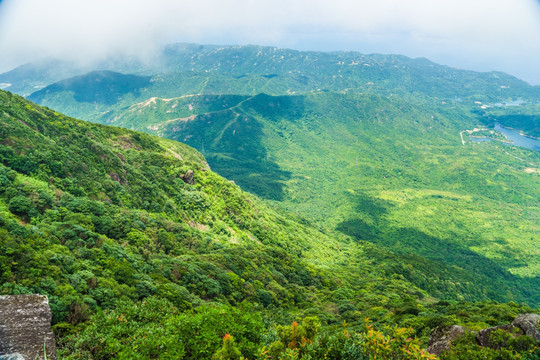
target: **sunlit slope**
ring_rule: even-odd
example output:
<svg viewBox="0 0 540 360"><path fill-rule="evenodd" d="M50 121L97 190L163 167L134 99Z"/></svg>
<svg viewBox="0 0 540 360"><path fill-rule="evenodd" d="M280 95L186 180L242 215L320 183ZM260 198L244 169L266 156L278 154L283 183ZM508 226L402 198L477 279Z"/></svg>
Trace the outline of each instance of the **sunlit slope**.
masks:
<svg viewBox="0 0 540 360"><path fill-rule="evenodd" d="M87 120L103 122L111 121L130 105L154 97L171 98L184 95L203 94L217 95L226 94L255 95L261 93L273 95L300 94L319 91L360 92L400 97L416 103L434 99L438 101L458 100L473 104L477 101L484 103L495 103L520 99L535 104L540 98L540 87L531 85L510 75L499 72L482 73L457 69L437 64L425 59L413 59L399 55L362 54L357 52L314 52L256 46L206 46L191 44L174 44L166 47L153 58L145 63L123 58L105 60L97 63L93 69L101 70L88 72L88 68L60 61L51 61L27 65L0 75L0 83L11 84L7 89L20 93L41 104ZM124 81L125 76L151 76L150 83L134 86ZM109 83L111 78L117 78L116 88L121 90L121 96L104 96L111 93ZM104 76L109 80L101 82L101 89L95 86ZM80 85L85 83L89 84L86 89Z"/></svg>
<svg viewBox="0 0 540 360"><path fill-rule="evenodd" d="M417 256L402 256L365 242L358 242L267 204L210 170L202 154L182 143L124 129L83 122L38 106L10 93L0 92L0 288L2 294L37 293L49 295L54 323L65 329L87 321L92 313L115 307L118 302L136 302L151 296L170 300L181 312L208 303L254 306L261 310L269 308L288 318L297 314L315 314L329 324L338 324L344 321L363 321L363 315L385 323L412 320L415 312L440 298L482 300L490 298L483 289L473 287L474 276ZM503 285L494 298L504 299L508 294L523 299L519 287ZM398 309L412 307L416 310L405 315ZM337 310L339 306L357 311L353 314Z"/></svg>
<svg viewBox="0 0 540 360"><path fill-rule="evenodd" d="M539 213L540 176L529 169L540 169L538 153L500 144L473 144L467 138L464 146L461 141L460 131L472 128L481 121L476 115L456 104L446 104L433 108L414 106L404 102L370 95L319 93L305 96L290 96L218 97L205 96L163 100L157 99L136 105L117 120L123 126L137 128L188 143L202 151L214 169L246 189L267 198L279 201L282 206L359 239L368 240L404 254L417 254L491 277L494 281L521 283L525 292L537 293L540 269L539 236ZM143 126L145 119L152 119L147 127ZM504 275L507 270L515 276Z"/></svg>
<svg viewBox="0 0 540 360"><path fill-rule="evenodd" d="M454 259L424 258L425 251L414 254L401 247L394 247L403 254L398 255L360 240L348 241L338 233L320 230L363 215L360 211L346 213L355 203L341 204L343 217L329 216L323 227L275 210L208 170L201 155L185 145L135 132L78 121L39 107L7 93L2 93L2 158L8 191L1 195L6 247L12 249L5 278L11 285L2 291L8 293L24 283L31 287L37 279L25 270L37 267L48 273L56 265L39 259L49 251L64 252L65 256L85 259L88 249L98 254L107 249L117 249L129 262L129 268L112 275L106 266L97 269L92 256L88 265L92 274L110 290L122 296L138 298L146 286L160 288L171 282L184 287L195 297L182 298L189 302L217 299L233 303L242 299L291 305L289 295L302 290L296 285L312 283L295 277L306 269L311 276L320 277L321 294L300 306L327 306L333 290L343 287L350 288L353 294L373 294L369 296L354 296L349 300L375 318L387 317L406 297L482 300L487 299L527 301L533 303L535 289L490 260L471 252L460 244L457 248L485 269L477 273L469 267L455 267ZM213 152L205 151L211 160L221 157L213 146L222 146L226 150L230 141L242 137L246 150L240 158L230 157L229 172L233 175L238 164L239 183L255 185L252 178L266 180L267 196L283 196L283 205L319 220L322 213L343 201L356 180L349 178L349 187L334 189L327 185L332 173L348 177L342 158L334 160L317 173L307 168L297 176L285 173L278 166L295 168L284 160L280 166L269 152L259 154L269 163L264 163L265 177L261 177L260 168L245 168L242 162L259 163L252 149L265 151L266 130L281 123L281 113L293 117L285 122L296 123L301 113L295 98L291 99L260 96L252 98L220 99L219 107L232 102L233 108L203 115L206 130L216 131L215 144L206 144ZM145 270L156 275L130 277L142 270L142 262L160 263L159 258L182 269L196 258L198 270L211 279L221 279L211 292L207 286L216 285L213 281L199 285L161 275L159 267ZM83 300L84 296L64 299L64 285L79 265L55 271L52 279L60 287L34 290L58 297L59 305ZM226 279L221 277L220 271L231 271L251 283L257 279L256 291L247 285L230 294ZM242 110L245 114L232 122L229 128L216 127L219 112L231 113ZM45 234L45 242L35 243L31 258L14 260L21 250L18 241L32 243L39 240ZM249 125L255 122L254 114L267 107L274 110L265 112L269 122L264 128ZM367 197L365 203L370 212L377 212L377 197ZM382 242L380 238L371 238L338 227L339 231L374 242ZM312 205L302 205L291 196L296 191ZM260 275L273 269L285 274L285 278ZM246 270L253 261L264 263L255 270ZM179 135L173 121L164 128ZM273 281L292 292L277 291ZM189 184L188 170L193 170L194 185ZM320 184L315 188L312 175L320 176ZM200 103L211 110L215 107L205 100ZM375 309L380 305L387 306L388 313ZM200 122L198 116L182 124ZM385 226L377 225L380 231L387 231ZM286 110L287 103L297 110ZM306 149L302 156L312 154ZM280 140L285 134L275 134ZM104 280L113 275L114 281Z"/></svg>

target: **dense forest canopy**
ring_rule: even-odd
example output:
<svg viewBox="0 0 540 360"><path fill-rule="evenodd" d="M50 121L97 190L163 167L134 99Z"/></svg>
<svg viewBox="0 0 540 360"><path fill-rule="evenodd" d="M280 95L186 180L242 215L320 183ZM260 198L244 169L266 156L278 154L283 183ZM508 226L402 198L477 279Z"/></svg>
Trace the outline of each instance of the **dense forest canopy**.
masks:
<svg viewBox="0 0 540 360"><path fill-rule="evenodd" d="M47 86L28 97L55 110L44 108L12 93L0 91L0 295L42 293L49 297L60 355L64 358L279 359L434 359L425 350L432 329L457 324L473 330L510 323L519 314L540 312L539 236L540 152L503 144L504 136L492 130L495 122L535 135L538 125L537 109L538 89L505 74L466 72L434 64L424 59L352 53L313 53L262 47L205 47L181 44L167 48L159 65L123 64L133 75L101 70L82 74L55 61L22 67L0 76L0 81L13 82L12 90L25 94L38 83ZM539 345L525 337L499 331L495 349L477 346L475 337L465 336L440 358L459 359L467 353L473 358L535 359ZM502 100L523 99L517 107L500 106ZM473 136L487 136L499 141L472 143ZM92 121L76 120L57 111Z"/></svg>

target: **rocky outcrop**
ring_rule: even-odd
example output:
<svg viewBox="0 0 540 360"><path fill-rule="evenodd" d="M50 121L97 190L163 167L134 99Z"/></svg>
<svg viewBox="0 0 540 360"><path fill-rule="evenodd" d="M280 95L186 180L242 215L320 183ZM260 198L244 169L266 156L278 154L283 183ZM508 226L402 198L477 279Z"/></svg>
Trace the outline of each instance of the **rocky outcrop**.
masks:
<svg viewBox="0 0 540 360"><path fill-rule="evenodd" d="M483 329L477 332L475 337L478 345L484 347L497 348L497 345L492 343L490 337L493 332L497 330L502 330L515 337L526 335L537 341L540 341L540 315L536 314L524 314L516 318L512 323L494 327ZM428 344L427 351L433 354L439 355L444 351L449 349L453 340L454 341L470 330L458 325L454 325L449 327L437 328L432 331Z"/></svg>
<svg viewBox="0 0 540 360"><path fill-rule="evenodd" d="M48 302L48 297L41 295L19 295L15 296L0 296L0 359L4 360L33 360L37 359L41 360L45 359L45 353L48 360L57 359L56 354L56 348L53 334L51 330L51 322L52 316Z"/></svg>
<svg viewBox="0 0 540 360"><path fill-rule="evenodd" d="M185 183L193 185L194 183L194 171L190 169L182 176L181 177L182 179Z"/></svg>
<svg viewBox="0 0 540 360"><path fill-rule="evenodd" d="M540 341L540 328L539 330L540 322L540 314L526 314L517 317L512 323L512 325L521 329L524 333L526 335L532 338L537 341Z"/></svg>
<svg viewBox="0 0 540 360"><path fill-rule="evenodd" d="M427 351L432 354L439 355L444 351L449 349L452 341L456 340L464 334L469 330L464 327L457 325L451 325L453 326L442 328L438 327L433 330L429 339Z"/></svg>
<svg viewBox="0 0 540 360"><path fill-rule="evenodd" d="M500 326L492 327L480 330L476 335L476 340L478 345L485 347L496 348L497 346L491 342L490 338L492 333L497 330L502 330L508 333L512 334L516 336L525 335L520 329L510 324Z"/></svg>

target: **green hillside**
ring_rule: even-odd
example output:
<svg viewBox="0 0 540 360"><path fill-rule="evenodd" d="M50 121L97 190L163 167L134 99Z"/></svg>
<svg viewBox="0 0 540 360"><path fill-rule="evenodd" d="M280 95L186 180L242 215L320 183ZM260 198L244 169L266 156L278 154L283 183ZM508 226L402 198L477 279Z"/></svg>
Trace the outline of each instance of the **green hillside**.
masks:
<svg viewBox="0 0 540 360"><path fill-rule="evenodd" d="M102 294L112 291L119 299L143 296L155 292L160 283L169 284L174 277L182 277L192 264L204 278L201 265L213 275L204 282L213 289L202 287L192 296L210 300L216 297L226 300L219 282L223 281L232 302L243 300L243 295L234 301L226 258L239 263L233 266L241 274L260 273L260 280L269 281L276 275L279 282L286 281L284 270L265 263L284 257L284 262L301 272L308 282L318 283L318 272L308 259L324 258L325 249L339 245L331 237L273 210L208 169L206 162L199 153L183 144L121 129L81 122L41 108L2 91L2 199L4 246L29 247L29 241L35 241L35 253L11 250L6 252L12 261L3 261L4 291L28 291L32 287L39 289L39 280L49 284L45 289L71 293L61 286L76 287L77 281L67 278L82 271L94 284L102 282L107 289L101 289ZM252 249L261 258L256 261L248 261ZM259 254L261 249L273 251L275 257ZM66 320L67 314L55 313L59 320ZM47 251L59 254L47 260ZM84 294L93 289L81 284ZM41 274L50 274L53 278L40 279ZM88 304L101 305L96 298ZM21 238L29 238L25 243L18 243Z"/></svg>
<svg viewBox="0 0 540 360"><path fill-rule="evenodd" d="M516 81L507 86L502 83L514 80L503 74L482 74L451 69L422 60L414 60L398 56L363 55L355 53L310 53L259 47L197 47L180 45L169 50L164 68L190 72L169 73L153 76L149 83L141 88L117 84L122 93L113 104L98 100L108 92L105 85L97 94L92 87L63 85L96 83L96 72L50 86L30 97L46 105L92 121L120 126L184 142L196 148L206 156L212 168L241 187L304 217L358 239L370 241L403 255L417 254L448 266L456 266L470 282L479 284L464 298L469 300L496 299L501 301L516 300L537 304L539 297L540 253L535 245L540 233L538 226L538 153L493 144L471 144L466 131L483 124L492 125L495 117L508 126L535 131L534 115L513 115L513 108L485 105L502 99L535 97L536 88ZM275 94L310 92L304 95L256 95L260 90ZM325 91L313 92L322 84L341 92ZM343 65L362 59L363 67ZM444 289L437 296L451 296L452 290ZM375 78L380 80L380 87L365 82ZM127 77L110 72L111 79ZM461 290L453 293L453 298L461 298ZM534 109L533 104L517 109ZM501 283L510 288L502 292ZM518 227L515 218L522 218Z"/></svg>
<svg viewBox="0 0 540 360"><path fill-rule="evenodd" d="M100 71L106 70L110 71L134 74L144 76L161 72L161 70L154 69L150 69L140 59L122 55L119 55L96 61L89 61L79 62L71 60L48 58L37 59L30 63L24 64L4 73L0 74L0 88L26 97L33 93L42 89L51 84L70 78L83 75L97 70Z"/></svg>
<svg viewBox="0 0 540 360"><path fill-rule="evenodd" d="M210 46L178 44L165 47L148 62L125 58L109 59L83 68L59 60L30 64L0 75L0 84L25 95L38 88L28 99L52 109L44 108L10 93L0 91L0 294L43 293L50 297L55 332L63 358L113 359L152 358L220 359L245 357L249 359L433 359L422 351L433 327L460 323L474 329L506 323L540 305L540 152L504 144L505 137L492 129L496 122L538 137L538 105L540 89L504 73L480 73L441 66L424 59L346 52L322 53L254 46ZM519 358L537 345L506 342L501 353L479 350L472 339L457 346L468 347L470 358ZM504 141L474 142L476 136ZM461 359L459 351L441 358ZM77 121L58 112L94 122Z"/></svg>
<svg viewBox="0 0 540 360"><path fill-rule="evenodd" d="M289 322L301 314L318 315L326 325L341 323L345 318L360 321L359 308L381 321L396 317L392 309L421 300L427 295L398 275L391 276L395 262L376 266L373 259L393 256L366 244L353 243L340 236L320 231L305 221L271 208L211 171L200 154L185 145L139 133L82 122L39 107L9 93L0 92L0 179L2 183L0 198L1 294L41 293L49 296L55 330L68 354L88 354L98 343L90 333L78 334L88 320L93 324L100 322L100 310L126 307L126 317L136 301L146 299L164 311L144 324L166 329L165 321L176 313L197 308L199 314L211 314L214 308L207 304L222 304L216 311L233 317L234 321L220 328L221 336L230 331L242 342L242 349L253 354L265 329L261 319L265 308L272 309L266 316L270 322ZM115 339L115 333L102 324L99 331L112 331L103 335ZM219 347L220 336L217 343L201 342L215 351ZM239 319L238 310L254 314ZM164 350L176 350L169 344ZM358 297L363 292L371 295Z"/></svg>
<svg viewBox="0 0 540 360"><path fill-rule="evenodd" d="M424 340L434 326L453 322L477 326L502 323L520 313L534 311L527 306L438 302L430 295L437 281L447 288L456 283L461 271L435 267L435 263L416 256L399 256L363 241L353 241L269 206L208 169L202 154L183 144L127 130L79 121L40 107L10 93L0 92L0 294L42 293L49 296L60 353L66 358L145 358L209 358L220 349L222 336L230 334L237 340L229 345L251 359L266 348L277 357L286 350L280 346L292 330L306 341L294 351L310 352L317 359L332 348L340 359L347 352L377 353L384 358L431 358L419 353L422 343L405 337L415 334ZM414 328L376 331L362 320L367 316L378 323L397 324ZM378 338L389 340L392 335L396 344L382 350L374 347ZM343 320L353 336L343 337ZM318 347L304 347L318 338ZM426 291L418 287L431 282ZM453 287L464 292L465 287Z"/></svg>
<svg viewBox="0 0 540 360"><path fill-rule="evenodd" d="M417 254L465 271L464 276L484 289L484 294L469 294L466 300L488 298L503 300L516 299L516 291L502 292L501 284L520 287L521 300L536 304L539 298L540 252L535 244L540 235L538 198L540 179L534 169L540 168L540 157L537 152L493 144L461 143L460 131L476 127L481 119L466 108L451 103L428 109L404 102L370 95L318 93L305 96L194 96L175 99L155 99L133 106L115 121L117 125L141 130L188 143L202 151L213 168L245 189L278 203L289 210L358 239L367 240L402 254Z"/></svg>
<svg viewBox="0 0 540 360"><path fill-rule="evenodd" d="M374 64L360 69L353 69L331 66L313 69L292 70L280 69L281 73L269 74L249 72L243 76L229 70L215 69L207 70L203 67L198 71L171 72L152 75L150 82L141 81L147 77L140 77L139 83L134 85L124 79L131 76L134 80L136 75L127 75L111 72L94 72L57 82L31 94L28 98L38 103L86 120L103 122L110 121L134 104L144 101L152 97L167 98L176 98L183 95L205 94L212 95L233 94L250 96L265 93L274 96L326 91L352 93L369 93L392 97L399 97L414 103L436 103L457 101L472 105L476 102L493 103L509 100L524 99L535 104L540 98L540 87L534 87L504 74L485 74L446 69L442 66L432 64L418 68L409 64L403 65L399 60L391 61L385 58L384 62L379 63L372 60L364 64ZM111 90L105 88L114 83L118 93L114 93L110 100L104 101ZM330 63L343 63L339 56ZM103 81L103 73L107 74L107 80Z"/></svg>
<svg viewBox="0 0 540 360"><path fill-rule="evenodd" d="M425 94L431 97L446 98L458 97L463 99L476 96L481 100L488 98L525 97L539 99L540 87L533 87L524 82L506 74L497 72L481 73L456 69L436 64L424 58L414 59L399 55L363 54L356 52L313 52L258 46L232 46L222 47L187 44L175 44L167 47L164 52L165 72L204 71L235 76L264 75L277 79L284 75L295 75L305 80L314 82L318 88L312 90L323 89L334 90L351 88L360 89L365 88L371 92L390 94Z"/></svg>
<svg viewBox="0 0 540 360"><path fill-rule="evenodd" d="M84 76L80 76L58 82L32 94L29 99L35 102L42 102L48 94L67 91L72 94L75 101L83 103L96 103L106 105L112 105L118 102L122 96L128 93L138 94L139 90L150 83L150 77L146 77L133 75L125 75L110 71L94 71Z"/></svg>
<svg viewBox="0 0 540 360"><path fill-rule="evenodd" d="M66 61L49 59L25 65L0 75L0 83L9 85L8 90L27 96L38 89L41 93L37 99L42 104L64 111L75 110L70 102L70 89L65 87L65 82L45 89L49 97L43 97L42 88L78 75L85 77L91 83L95 75L91 71L97 69L145 76L152 75L153 79L144 96L173 97L189 94L235 94L254 95L262 92L273 95L296 94L322 90L364 92L404 97L412 101L425 97L443 99L457 99L468 101L497 102L520 99L536 102L540 99L540 87L532 86L512 76L498 72L482 73L457 69L436 64L426 59L413 59L398 55L363 54L356 52L314 52L256 46L206 46L194 44L175 44L166 46L150 55L147 61L118 56L105 59L93 64L79 65Z"/></svg>
<svg viewBox="0 0 540 360"><path fill-rule="evenodd" d="M456 266L468 282L477 284L464 298L470 300L490 299L526 301L537 305L539 297L540 253L535 245L540 233L538 226L539 161L537 153L498 144L472 144L466 131L497 122L534 134L536 130L535 105L538 89L505 74L495 73L484 74L448 68L422 59L410 59L402 56L364 55L357 53L315 53L256 46L224 47L179 44L167 48L155 66L167 72L152 76L148 83L136 86L122 79L149 79L108 72L106 82L96 72L54 84L29 97L48 106L91 121L115 125L185 142L202 152L216 171L248 191L275 202L281 207L354 238L372 242L405 256L415 254L448 266ZM455 292L443 288L437 296L461 298L463 290ZM512 99L525 100L525 105L514 107L498 106Z"/></svg>

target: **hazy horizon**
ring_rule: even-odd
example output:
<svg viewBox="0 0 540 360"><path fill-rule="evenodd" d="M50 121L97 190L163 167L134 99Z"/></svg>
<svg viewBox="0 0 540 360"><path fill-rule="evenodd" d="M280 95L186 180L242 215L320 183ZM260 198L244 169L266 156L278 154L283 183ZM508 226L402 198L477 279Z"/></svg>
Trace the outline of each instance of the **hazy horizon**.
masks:
<svg viewBox="0 0 540 360"><path fill-rule="evenodd" d="M423 57L440 64L475 71L503 71L533 84L540 84L540 5L537 0L508 1L502 0L495 4L486 0L480 0L473 3L463 0L413 0L405 3L395 0L382 0L378 2L337 0L330 2L321 0L269 1L232 0L228 1L202 0L195 3L180 2L169 0L156 0L151 3L140 0L93 1L83 0L51 0L46 3L38 0L0 0L0 72L6 72L20 65L46 57L51 57L76 61L92 61L119 53L145 58L158 46L178 42L221 45L256 45L316 51L357 51L361 53L399 54L414 58Z"/></svg>

